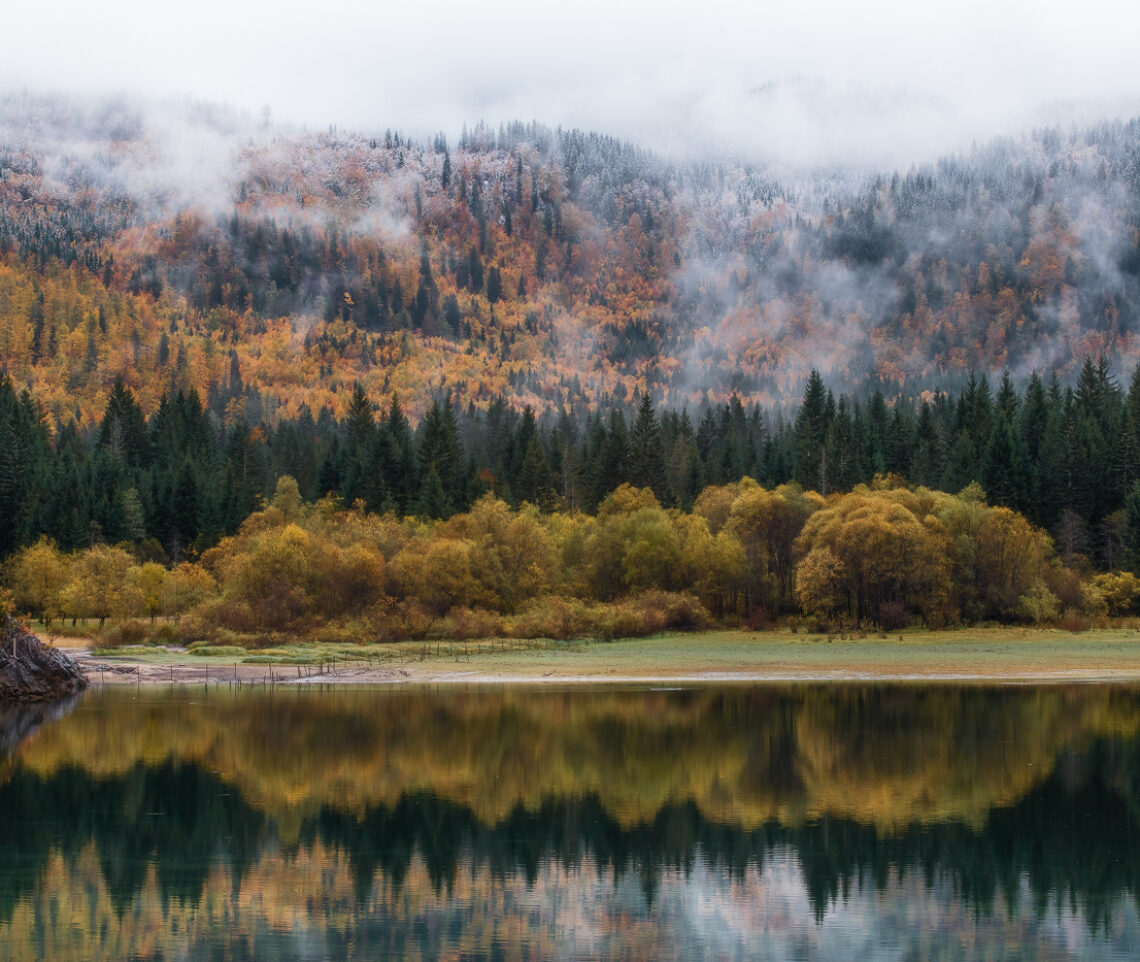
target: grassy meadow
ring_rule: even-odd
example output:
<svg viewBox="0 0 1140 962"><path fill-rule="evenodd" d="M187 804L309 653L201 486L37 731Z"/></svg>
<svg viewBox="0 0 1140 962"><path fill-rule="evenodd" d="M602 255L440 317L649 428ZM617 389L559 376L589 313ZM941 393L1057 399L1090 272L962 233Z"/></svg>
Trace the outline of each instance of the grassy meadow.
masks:
<svg viewBox="0 0 1140 962"><path fill-rule="evenodd" d="M1140 679L1140 631L1133 628L1095 629L1078 633L1057 629L989 627L953 630L849 635L810 634L788 630L673 633L610 642L496 639L462 642L410 642L364 645L296 641L252 653L240 647L196 645L184 648L137 646L98 651L94 656L103 663L198 668L211 664L290 667L302 669L359 681L407 680L412 681L669 679L922 678L1009 680L1053 678L1075 680Z"/></svg>

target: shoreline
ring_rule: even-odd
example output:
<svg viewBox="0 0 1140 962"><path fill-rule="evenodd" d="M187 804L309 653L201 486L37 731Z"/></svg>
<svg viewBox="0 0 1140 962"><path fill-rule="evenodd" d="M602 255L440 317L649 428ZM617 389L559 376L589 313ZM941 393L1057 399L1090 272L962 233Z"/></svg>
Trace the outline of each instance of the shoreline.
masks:
<svg viewBox="0 0 1140 962"><path fill-rule="evenodd" d="M75 658L94 686L310 687L316 686L497 685L640 685L854 683L1024 685L1140 683L1140 632L1126 628L1074 633L992 628L843 641L784 634L770 635L745 632L715 632L504 651L483 650L418 657L411 648L362 649L360 656L334 652L324 663L320 645L298 647L314 656L311 664L257 653L199 656L184 649L142 648L99 653L79 639L57 639L57 644Z"/></svg>

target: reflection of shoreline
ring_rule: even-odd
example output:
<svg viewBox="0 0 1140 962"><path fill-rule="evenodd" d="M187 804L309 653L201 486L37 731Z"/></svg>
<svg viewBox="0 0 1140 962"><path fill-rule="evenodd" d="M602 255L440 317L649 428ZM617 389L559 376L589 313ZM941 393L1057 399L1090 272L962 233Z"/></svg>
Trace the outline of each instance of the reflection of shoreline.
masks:
<svg viewBox="0 0 1140 962"><path fill-rule="evenodd" d="M468 938L482 957L504 930L537 946L531 956L557 957L566 925L592 934L581 948L593 957L659 958L681 945L695 958L704 946L730 957L759 932L782 931L793 899L799 934L815 958L850 958L850 926L882 925L866 939L921 936L906 922L918 897L933 941L983 933L1056 949L1057 928L1044 918L1048 906L1076 904L1076 938L1101 949L1106 928L1138 934L1132 900L1140 888L1140 690L1122 687L1014 688L789 685L676 691L416 690L309 692L90 692L78 711L21 745L0 788L0 940L30 960L45 930L62 943L69 923L111 940L84 957L210 955L209 944L260 946L248 958L352 958L329 941L348 938L360 958L439 958ZM620 952L627 936L646 949L643 955ZM83 906L54 917L52 905ZM241 905L241 916L214 909Z"/></svg>
<svg viewBox="0 0 1140 962"><path fill-rule="evenodd" d="M78 703L81 696L74 695L52 702L19 703L0 701L0 756L11 756L22 743L33 735L46 723L57 721L70 713Z"/></svg>
<svg viewBox="0 0 1140 962"><path fill-rule="evenodd" d="M300 823L331 803L357 813L425 790L469 809L484 823L502 820L518 807L534 810L547 798L596 796L625 828L652 818L665 803L693 803L709 820L750 829L773 821L790 826L823 817L846 818L888 831L914 824L952 820L979 827L992 809L1013 804L1050 775L1059 756L1084 751L1097 738L1133 738L1140 729L1140 690L1078 686L1038 688L786 685L647 690L419 689L304 691L90 691L83 714L46 729L20 756L21 765L45 778L72 767L98 779L125 775L141 764L195 764L217 773L276 822L287 845L295 841Z"/></svg>

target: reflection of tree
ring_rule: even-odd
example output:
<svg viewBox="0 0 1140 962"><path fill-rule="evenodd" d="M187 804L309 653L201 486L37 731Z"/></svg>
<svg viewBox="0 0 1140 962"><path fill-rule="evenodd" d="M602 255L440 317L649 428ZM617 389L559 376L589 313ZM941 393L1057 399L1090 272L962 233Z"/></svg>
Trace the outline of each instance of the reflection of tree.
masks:
<svg viewBox="0 0 1140 962"><path fill-rule="evenodd" d="M225 779L276 821L284 844L296 842L296 827L334 799L346 811L395 802L406 795L430 792L468 807L484 824L503 820L518 805L534 811L545 798L595 795L625 827L652 819L665 802L693 801L708 820L750 828L775 820L787 825L831 814L895 831L920 821L952 820L978 827L992 809L1014 803L1050 772L1055 758L1071 745L1080 753L1098 736L1132 736L1140 726L1140 701L1125 688L915 688L889 685L710 688L679 692L607 691L433 691L345 692L330 698L293 691L211 698L206 711L190 695L138 702L124 694L89 699L84 706L98 713L98 725L77 715L45 728L21 756L22 765L45 776L74 765L101 777L120 776L160 752L172 761L226 772Z"/></svg>
<svg viewBox="0 0 1140 962"><path fill-rule="evenodd" d="M946 879L975 912L992 913L998 897L1012 907L1020 901L1021 879L1028 879L1035 913L1042 916L1051 900L1078 904L1093 928L1107 924L1114 903L1140 892L1140 742L1099 742L1086 757L1087 775L1076 787L1058 772L1013 806L994 811L980 829L953 822L914 826L898 832L883 832L869 825L828 817L792 828L772 823L751 831L708 821L694 804L664 805L652 820L629 827L621 825L596 797L546 800L535 812L518 809L501 821L485 825L466 808L428 795L406 797L394 806L370 808L362 818L328 809L302 829L306 846L319 842L349 854L358 897L369 891L377 870L398 886L416 851L423 857L436 889L454 884L458 867L488 867L500 879L519 873L532 885L541 864L551 859L571 869L587 862L620 877L635 873L650 903L665 870L690 871L698 858L721 873L743 882L750 868L760 869L776 851L791 849L801 866L807 892L818 917L849 890L869 884L882 891L892 879L918 874L928 885Z"/></svg>
<svg viewBox="0 0 1140 962"><path fill-rule="evenodd" d="M20 896L33 891L53 850L73 860L93 841L98 851L100 868L117 912L125 912L141 889L153 864L162 898L193 902L200 898L213 861L223 852L236 876L263 853L268 838L266 820L220 780L197 766L165 763L154 767L139 765L120 778L96 779L79 769L68 767L46 780L17 768L0 792L0 877L0 919L8 919Z"/></svg>
<svg viewBox="0 0 1140 962"><path fill-rule="evenodd" d="M899 876L947 883L977 913L1017 902L1026 886L1038 915L1049 901L1077 903L1093 927L1105 924L1119 898L1140 892L1140 738L1133 733L1135 694L1123 689L925 689L883 686L874 688L727 689L675 693L410 694L398 697L218 699L207 713L183 703L116 704L119 722L96 725L76 714L44 729L17 757L0 794L0 920L10 917L16 902L41 886L53 852L73 863L92 850L113 908L122 915L153 878L163 903L198 904L212 869L226 868L239 888L251 865L272 863L281 844L287 858L342 852L359 905L378 883L398 891L421 870L437 893L463 888L475 870L533 885L552 865L635 878L652 905L668 872L689 873L699 862L743 884L777 855L794 854L814 909L820 916L852 887L882 888ZM80 734L96 730L125 750L114 767ZM163 761L151 761L156 743L171 751ZM299 800L292 809L279 803L290 788ZM87 745L92 768L76 763ZM482 795L495 780L493 805Z"/></svg>
<svg viewBox="0 0 1140 962"><path fill-rule="evenodd" d="M548 799L532 811L519 806L501 820L485 823L468 807L425 791L354 813L330 805L301 826L300 848L343 852L348 860L358 903L366 900L379 874L398 890L418 855L437 894L452 889L466 874L486 869L498 880L519 876L532 886L546 863L636 877L650 904L666 871L690 872L698 861L742 883L777 853L791 850L799 862L809 897L818 917L852 888L870 885L882 891L892 879L917 874L929 885L944 879L975 912L992 913L998 900L1017 906L1023 878L1028 881L1035 914L1042 915L1051 900L1079 905L1093 929L1107 924L1117 900L1140 890L1140 741L1102 741L1074 764L1081 772L1059 770L1014 805L994 811L978 829L958 822L917 825L895 833L833 816L790 828L773 822L751 830L709 821L693 803L664 804L653 818L627 827L595 795ZM8 918L17 899L35 890L52 850L74 860L92 842L116 913L123 914L143 888L152 864L162 902L197 903L214 862L226 863L237 884L256 859L275 857L275 834L263 816L217 778L194 765L139 766L121 778L95 779L74 768L45 779L17 770L0 792L0 884L0 919Z"/></svg>

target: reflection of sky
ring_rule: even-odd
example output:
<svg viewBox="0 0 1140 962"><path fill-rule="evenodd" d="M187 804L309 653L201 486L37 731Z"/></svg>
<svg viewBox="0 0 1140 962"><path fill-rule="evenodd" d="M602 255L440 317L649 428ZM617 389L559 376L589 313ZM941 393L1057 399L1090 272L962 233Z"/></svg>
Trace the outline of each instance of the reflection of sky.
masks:
<svg viewBox="0 0 1140 962"><path fill-rule="evenodd" d="M521 873L497 878L486 868L461 864L452 886L434 894L422 858L417 855L399 887L379 873L362 903L354 896L352 874L343 853L320 846L288 855L267 850L235 886L235 877L221 864L210 875L203 897L194 904L162 899L152 875L125 912L112 910L91 847L48 868L36 892L23 899L8 922L0 922L0 943L10 959L118 957L151 957L158 946L170 958L237 957L302 960L470 958L823 960L829 962L881 962L908 959L1126 960L1140 956L1140 919L1134 899L1123 899L1111 909L1108 932L1092 932L1083 915L1053 901L1041 918L1034 915L1032 892L1024 881L1013 913L1001 901L980 918L944 881L928 886L915 872L878 890L870 880L855 886L817 920L796 858L789 849L775 849L764 865L733 881L699 859L688 870L665 870L650 902L635 871L617 878L588 861L573 870L546 859L529 886Z"/></svg>
<svg viewBox="0 0 1140 962"><path fill-rule="evenodd" d="M1043 918L1034 917L1029 886L1023 882L1020 908L1011 915L1004 903L996 904L991 914L977 918L945 882L928 887L920 878L893 879L881 893L869 879L827 910L821 922L816 919L795 856L786 851L769 860L760 871L751 870L744 881L731 881L699 862L689 873L666 872L652 906L648 906L636 878L598 878L588 869L558 878L544 872L530 898L541 899L563 933L562 957L620 957L632 948L635 957L780 960L799 959L871 962L919 958L1135 959L1140 951L1140 918L1133 900L1116 906L1109 934L1093 934L1080 912L1052 903ZM631 920L624 933L612 924L615 918ZM623 946L623 933L631 937Z"/></svg>

